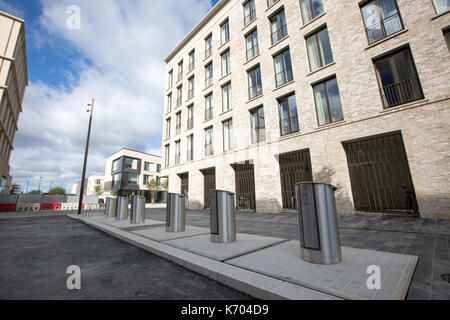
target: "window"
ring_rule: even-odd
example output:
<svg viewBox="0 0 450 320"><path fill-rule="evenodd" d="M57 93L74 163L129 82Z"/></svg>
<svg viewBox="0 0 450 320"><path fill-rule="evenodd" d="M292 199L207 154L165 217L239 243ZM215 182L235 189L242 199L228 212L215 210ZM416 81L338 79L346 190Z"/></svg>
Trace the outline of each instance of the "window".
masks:
<svg viewBox="0 0 450 320"><path fill-rule="evenodd" d="M192 134L187 137L187 161L192 161L193 159L193 134Z"/></svg>
<svg viewBox="0 0 450 320"><path fill-rule="evenodd" d="M187 126L187 130L189 130L193 128L194 114L194 106L192 105L188 107L188 115Z"/></svg>
<svg viewBox="0 0 450 320"><path fill-rule="evenodd" d="M101 180L100 179L96 179L95 182L96 185L100 185L101 184Z"/></svg>
<svg viewBox="0 0 450 320"><path fill-rule="evenodd" d="M251 135L252 143L257 143L265 141L266 138L265 133L265 122L264 111L263 107L260 107L250 111L251 119Z"/></svg>
<svg viewBox="0 0 450 320"><path fill-rule="evenodd" d="M230 38L229 21L228 20L222 24L220 28L221 28L221 44L223 44L227 42Z"/></svg>
<svg viewBox="0 0 450 320"><path fill-rule="evenodd" d="M144 164L144 170L147 171L151 171L151 167L152 163L145 161Z"/></svg>
<svg viewBox="0 0 450 320"><path fill-rule="evenodd" d="M254 30L252 33L246 36L246 42L247 56L247 60L249 60L253 58L257 55L259 54L258 35L257 30Z"/></svg>
<svg viewBox="0 0 450 320"><path fill-rule="evenodd" d="M279 12L274 16L270 19L271 30L272 44L273 45L288 35L287 30L285 14L284 10L282 10Z"/></svg>
<svg viewBox="0 0 450 320"><path fill-rule="evenodd" d="M213 81L213 67L212 62L205 66L205 87L208 87L212 85Z"/></svg>
<svg viewBox="0 0 450 320"><path fill-rule="evenodd" d="M125 167L126 169L130 169L137 170L138 168L138 161L137 159L129 158L125 158Z"/></svg>
<svg viewBox="0 0 450 320"><path fill-rule="evenodd" d="M292 66L289 48L283 52L274 57L275 71L276 85L277 87L282 85L288 82L293 80Z"/></svg>
<svg viewBox="0 0 450 320"><path fill-rule="evenodd" d="M168 88L171 88L173 84L173 70L171 70L170 72L169 70L168 79Z"/></svg>
<svg viewBox="0 0 450 320"><path fill-rule="evenodd" d="M152 180L150 178L152 177L149 175L143 175L143 184L144 186L147 185L148 182Z"/></svg>
<svg viewBox="0 0 450 320"><path fill-rule="evenodd" d="M279 1L277 0L267 0L267 6L269 7L273 5L275 3Z"/></svg>
<svg viewBox="0 0 450 320"><path fill-rule="evenodd" d="M205 59L209 57L212 53L212 35L209 35L205 40Z"/></svg>
<svg viewBox="0 0 450 320"><path fill-rule="evenodd" d="M208 120L212 119L213 115L213 111L212 100L213 95L211 92L209 95L205 96L205 121Z"/></svg>
<svg viewBox="0 0 450 320"><path fill-rule="evenodd" d="M260 67L258 64L258 66L254 68L248 72L249 92L249 99L251 99L262 94L262 85L261 78Z"/></svg>
<svg viewBox="0 0 450 320"><path fill-rule="evenodd" d="M306 39L307 43L307 48L309 60L310 68L311 73L316 70L333 62L333 57L329 38L327 29L326 27L321 30L317 32L310 36Z"/></svg>
<svg viewBox="0 0 450 320"><path fill-rule="evenodd" d="M180 63L179 61L178 68L178 81L180 81L182 79L183 75L183 61L181 61Z"/></svg>
<svg viewBox="0 0 450 320"><path fill-rule="evenodd" d="M194 94L194 76L192 76L188 81L188 99L189 99L193 98Z"/></svg>
<svg viewBox="0 0 450 320"><path fill-rule="evenodd" d="M324 11L322 3L322 0L300 0L301 12L302 14L303 24L307 24L310 21L314 19L323 13Z"/></svg>
<svg viewBox="0 0 450 320"><path fill-rule="evenodd" d="M135 173L128 173L128 179L127 184L132 185L137 185L139 184L138 180L139 182L139 175Z"/></svg>
<svg viewBox="0 0 450 320"><path fill-rule="evenodd" d="M117 171L121 169L120 166L121 168L121 160L120 158L114 161L113 160L112 169L113 172Z"/></svg>
<svg viewBox="0 0 450 320"><path fill-rule="evenodd" d="M232 109L231 104L231 97L232 93L231 88L231 82L222 87L222 112L225 112Z"/></svg>
<svg viewBox="0 0 450 320"><path fill-rule="evenodd" d="M443 31L443 32L446 43L450 53L450 28Z"/></svg>
<svg viewBox="0 0 450 320"><path fill-rule="evenodd" d="M179 135L181 132L181 111L176 114L176 135Z"/></svg>
<svg viewBox="0 0 450 320"><path fill-rule="evenodd" d="M171 123L171 119L169 118L167 119L166 120L166 131L165 135L166 139L169 139L170 138L170 134L171 128L170 129Z"/></svg>
<svg viewBox="0 0 450 320"><path fill-rule="evenodd" d="M157 164L156 169L156 170L159 174L161 171L161 164Z"/></svg>
<svg viewBox="0 0 450 320"><path fill-rule="evenodd" d="M449 10L450 10L450 1L448 0L433 0L433 1L437 14L440 14L445 12Z"/></svg>
<svg viewBox="0 0 450 320"><path fill-rule="evenodd" d="M226 76L227 75L231 72L230 57L230 50L227 50L226 52L222 54L222 77Z"/></svg>
<svg viewBox="0 0 450 320"><path fill-rule="evenodd" d="M167 97L167 112L168 114L171 110L172 106L172 93L170 93Z"/></svg>
<svg viewBox="0 0 450 320"><path fill-rule="evenodd" d="M177 107L181 106L182 102L182 95L183 91L182 89L182 85L180 85L177 89Z"/></svg>
<svg viewBox="0 0 450 320"><path fill-rule="evenodd" d="M423 94L418 76L410 49L407 47L374 61L379 85L384 107L387 108L394 106L421 99L423 98Z"/></svg>
<svg viewBox="0 0 450 320"><path fill-rule="evenodd" d="M230 119L228 120L223 122L223 150L226 151L231 150L232 148L232 119Z"/></svg>
<svg viewBox="0 0 450 320"><path fill-rule="evenodd" d="M189 55L189 72L193 70L195 67L195 50L193 50Z"/></svg>
<svg viewBox="0 0 450 320"><path fill-rule="evenodd" d="M165 148L165 167L169 167L170 161L170 157L169 159L170 153L170 145L166 145Z"/></svg>
<svg viewBox="0 0 450 320"><path fill-rule="evenodd" d="M213 154L213 127L208 127L210 128L205 129L205 156L208 156Z"/></svg>
<svg viewBox="0 0 450 320"><path fill-rule="evenodd" d="M396 2L395 0L374 0L368 2L361 6L362 13L369 44L373 43L391 35L403 29L402 23Z"/></svg>
<svg viewBox="0 0 450 320"><path fill-rule="evenodd" d="M280 125L281 136L293 133L299 131L298 118L295 94L293 94L285 98L283 98L278 101L279 105Z"/></svg>
<svg viewBox="0 0 450 320"><path fill-rule="evenodd" d="M249 24L251 22L256 19L255 3L254 0L250 0L244 4L244 24L245 26Z"/></svg>
<svg viewBox="0 0 450 320"><path fill-rule="evenodd" d="M343 120L343 115L340 98L338 86L336 77L323 82L313 86L317 115L319 125L323 125Z"/></svg>
<svg viewBox="0 0 450 320"><path fill-rule="evenodd" d="M114 186L118 186L119 185L120 187L121 181L121 173L119 173L114 175L113 175L112 180L112 184L113 188Z"/></svg>
<svg viewBox="0 0 450 320"><path fill-rule="evenodd" d="M179 164L180 162L180 140L179 140L175 142L175 164Z"/></svg>

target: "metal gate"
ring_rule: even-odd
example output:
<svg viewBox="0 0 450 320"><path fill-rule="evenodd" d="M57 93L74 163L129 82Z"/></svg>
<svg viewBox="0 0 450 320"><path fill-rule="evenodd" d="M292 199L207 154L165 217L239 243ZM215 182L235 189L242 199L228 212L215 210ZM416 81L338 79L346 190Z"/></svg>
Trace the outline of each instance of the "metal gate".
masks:
<svg viewBox="0 0 450 320"><path fill-rule="evenodd" d="M418 213L418 206L407 157L401 132L394 132L386 134L343 143L347 155L353 196L356 210L363 211L399 212Z"/></svg>
<svg viewBox="0 0 450 320"><path fill-rule="evenodd" d="M210 196L210 190L212 190L216 189L216 181L215 168L207 168L209 169L205 169L201 170L204 176L204 208L207 209L210 207L210 201L211 203Z"/></svg>
<svg viewBox="0 0 450 320"><path fill-rule="evenodd" d="M294 187L297 182L313 181L311 166L310 153L308 148L304 150L298 151L291 153L279 155L280 174L282 194L282 204L284 209L296 209L295 192Z"/></svg>
<svg viewBox="0 0 450 320"><path fill-rule="evenodd" d="M235 171L236 195L236 204L237 210L256 210L255 191L254 165L247 162L248 163L242 164L237 164L231 165Z"/></svg>

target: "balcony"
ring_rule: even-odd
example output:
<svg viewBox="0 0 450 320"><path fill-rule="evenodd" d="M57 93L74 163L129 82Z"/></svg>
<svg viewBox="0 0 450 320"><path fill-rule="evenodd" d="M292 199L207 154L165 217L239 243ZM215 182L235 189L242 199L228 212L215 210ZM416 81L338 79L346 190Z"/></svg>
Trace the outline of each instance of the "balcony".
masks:
<svg viewBox="0 0 450 320"><path fill-rule="evenodd" d="M253 58L257 55L259 54L259 47L257 44L255 45L251 48L250 47L247 51L247 60L249 60Z"/></svg>
<svg viewBox="0 0 450 320"><path fill-rule="evenodd" d="M277 43L281 40L287 36L287 29L286 25L284 25L277 30L273 32L271 36L272 38L272 45L276 44Z"/></svg>
<svg viewBox="0 0 450 320"><path fill-rule="evenodd" d="M256 97L262 94L262 86L260 85L256 85L258 86L249 87L249 99L255 98Z"/></svg>
<svg viewBox="0 0 450 320"><path fill-rule="evenodd" d="M212 107L210 108L205 110L205 121L209 120L213 118L213 109Z"/></svg>
<svg viewBox="0 0 450 320"><path fill-rule="evenodd" d="M256 11L254 10L252 11L246 16L245 15L244 21L244 25L246 26L254 20L256 19Z"/></svg>
<svg viewBox="0 0 450 320"><path fill-rule="evenodd" d="M379 90L380 91L383 101L384 108L389 108L398 105L418 100L423 98L423 94L420 83L418 77L413 77L406 80L400 82L385 86Z"/></svg>
<svg viewBox="0 0 450 320"><path fill-rule="evenodd" d="M276 82L276 86L278 87L284 84L293 80L293 76L292 71L291 69L287 70L284 70L280 72L275 75Z"/></svg>

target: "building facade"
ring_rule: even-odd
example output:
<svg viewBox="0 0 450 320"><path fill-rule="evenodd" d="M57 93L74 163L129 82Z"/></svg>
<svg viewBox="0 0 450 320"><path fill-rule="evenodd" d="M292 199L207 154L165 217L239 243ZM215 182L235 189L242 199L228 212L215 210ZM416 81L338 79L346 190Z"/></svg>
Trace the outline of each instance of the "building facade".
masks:
<svg viewBox="0 0 450 320"><path fill-rule="evenodd" d="M146 153L123 148L107 158L105 173L105 192L110 194L113 191L120 191L129 194L136 194L145 196L147 201L151 201L150 197L150 193L147 187L147 182L153 179L160 181L161 167L161 158L162 157ZM157 200L161 198L161 194L159 194Z"/></svg>
<svg viewBox="0 0 450 320"><path fill-rule="evenodd" d="M22 111L22 103L26 87L28 84L27 61L25 34L25 26L24 21L8 14L0 11L0 193L9 192L12 178L9 174L10 170L9 163L16 133L18 130L18 122L20 114Z"/></svg>
<svg viewBox="0 0 450 320"><path fill-rule="evenodd" d="M100 195L98 194L97 193L97 189L103 191L104 191L104 188L105 176L101 174L94 174L85 179L84 194L85 195ZM80 181L79 181L72 185L72 194L74 194L79 195L80 193Z"/></svg>
<svg viewBox="0 0 450 320"><path fill-rule="evenodd" d="M328 182L336 186L337 211L342 215L350 215L360 211L418 214L422 217L450 217L449 123L450 105L449 2L438 0L371 0L367 1L317 0L221 0L165 59L168 74L163 131L163 174L169 178L169 191L188 194L190 208L206 208L209 204L209 189L224 189L235 193L237 209L267 212L295 210L294 184L304 181Z"/></svg>

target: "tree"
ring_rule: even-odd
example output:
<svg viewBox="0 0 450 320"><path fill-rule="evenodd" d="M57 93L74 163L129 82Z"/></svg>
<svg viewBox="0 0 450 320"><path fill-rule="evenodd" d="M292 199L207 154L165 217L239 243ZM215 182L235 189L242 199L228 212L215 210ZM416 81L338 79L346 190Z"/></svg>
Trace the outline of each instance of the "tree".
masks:
<svg viewBox="0 0 450 320"><path fill-rule="evenodd" d="M94 192L97 196L101 196L99 195L103 194L104 191L101 185L96 185L94 188Z"/></svg>
<svg viewBox="0 0 450 320"><path fill-rule="evenodd" d="M51 189L50 189L48 193L60 195L64 195L66 194L66 190L64 188L60 187L55 187Z"/></svg>
<svg viewBox="0 0 450 320"><path fill-rule="evenodd" d="M33 190L29 192L28 193L28 194L33 195L40 195L41 193L41 191L39 190Z"/></svg>
<svg viewBox="0 0 450 320"><path fill-rule="evenodd" d="M154 204L154 201L156 193L161 190L161 182L158 180L152 179L151 181L147 181L147 185L146 185L151 194L152 198L152 204Z"/></svg>
<svg viewBox="0 0 450 320"><path fill-rule="evenodd" d="M117 197L118 195L118 191L116 190L111 190L110 193L112 196Z"/></svg>

